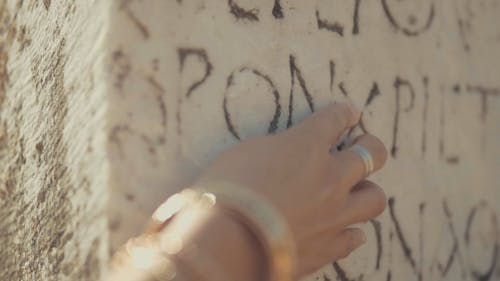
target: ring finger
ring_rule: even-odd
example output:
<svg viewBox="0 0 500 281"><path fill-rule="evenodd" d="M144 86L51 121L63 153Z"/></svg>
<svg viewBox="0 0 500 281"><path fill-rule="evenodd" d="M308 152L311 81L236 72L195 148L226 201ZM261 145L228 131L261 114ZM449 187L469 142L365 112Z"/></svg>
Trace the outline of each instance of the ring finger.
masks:
<svg viewBox="0 0 500 281"><path fill-rule="evenodd" d="M382 168L387 159L387 151L383 143L376 137L372 135L366 134L357 138L351 147L342 151L336 153L332 156L334 169L336 171L334 180L347 190L349 190L360 181L367 177L369 173L372 173ZM372 167L370 167L369 159L372 163Z"/></svg>

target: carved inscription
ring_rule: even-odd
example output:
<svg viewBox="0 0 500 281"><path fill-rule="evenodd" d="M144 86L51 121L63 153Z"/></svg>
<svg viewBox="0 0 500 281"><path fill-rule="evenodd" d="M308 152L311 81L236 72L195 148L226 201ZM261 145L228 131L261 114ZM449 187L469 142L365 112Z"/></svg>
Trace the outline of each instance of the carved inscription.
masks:
<svg viewBox="0 0 500 281"><path fill-rule="evenodd" d="M251 91L254 84L239 78L248 77L264 86L257 89L266 97L265 102L269 109L262 126L269 135L290 127L299 119L300 109L312 114L323 103L314 86L319 79L332 98L328 101L351 100L363 109L363 114L357 129L367 134L381 127L374 120L386 115L390 117L383 126L386 131L376 133L386 140L390 155L394 160L408 160L411 156L420 161L435 160L453 170L465 162L464 151L454 144L453 135L447 134L449 130L466 130L449 115L455 103L474 101L470 106L470 123L478 128L470 138L484 144L486 123L495 122L491 104L500 102L500 82L480 79L473 75L451 75L451 79L444 79L431 69L397 61L399 68L389 75L380 76L356 75L353 80L350 72L353 65L335 56L336 46L332 46L332 55L326 55L314 66L323 71L309 73L307 55L287 49L277 55L282 63L272 73L265 63L248 62L236 63L229 67L220 66L217 54L208 43L191 46L177 45L179 73L181 79L177 101L177 131L180 136L183 127L182 116L183 102L200 92L204 86L213 88L217 82L220 98L217 102L227 139L236 142L245 140L246 125L237 117L237 112L255 109L238 107L231 99L241 89ZM375 272L388 281L398 279L398 272L408 270L412 280L440 280L459 275L464 280L487 281L500 277L500 234L495 208L484 201L472 199L464 206L455 205L445 196L440 196L437 202L418 199L410 213L417 219L410 222L399 204L401 198L390 197L385 217L367 222L376 244L369 256L373 258L363 272L354 272L340 262L331 263L331 269L336 278L323 274L316 280L366 280L367 275ZM469 56L474 50L475 42L471 33L473 22L479 16L467 11L467 6L479 4L464 0L456 1L455 7L465 7L465 11L449 11L437 0L408 1L396 0L381 0L373 1L353 0L347 5L336 0L323 0L310 5L308 21L310 31L332 40L353 42L375 27L367 25L374 19L368 17L367 8L376 9L381 19L377 27L402 41L401 45L431 37L445 18L456 36L460 55ZM243 28L247 26L256 28L270 22L279 26L295 15L293 2L287 1L258 1L228 0L223 3L232 25ZM426 247L431 238L446 240L446 245L439 245L440 254L430 253ZM442 229L430 227L426 220L438 215ZM198 68L199 77L182 80L194 65ZM347 9L340 11L334 9L337 5ZM436 39L436 48L440 48L440 39ZM381 103L385 112L379 112ZM177 0L180 6L183 1Z"/></svg>

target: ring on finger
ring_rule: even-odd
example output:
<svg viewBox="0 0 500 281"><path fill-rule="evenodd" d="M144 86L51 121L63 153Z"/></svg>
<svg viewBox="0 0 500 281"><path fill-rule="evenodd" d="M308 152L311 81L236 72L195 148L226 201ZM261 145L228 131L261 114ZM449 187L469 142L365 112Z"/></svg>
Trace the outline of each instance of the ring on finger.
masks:
<svg viewBox="0 0 500 281"><path fill-rule="evenodd" d="M367 177L370 174L374 171L374 163L373 158L370 152L364 147L360 145L356 144L350 148L351 151L357 154L362 158L365 168L365 173Z"/></svg>

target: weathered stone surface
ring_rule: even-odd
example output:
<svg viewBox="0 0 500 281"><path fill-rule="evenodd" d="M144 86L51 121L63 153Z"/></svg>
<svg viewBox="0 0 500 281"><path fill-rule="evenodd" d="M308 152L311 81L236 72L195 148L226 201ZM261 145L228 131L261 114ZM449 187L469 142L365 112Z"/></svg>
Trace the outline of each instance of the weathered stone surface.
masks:
<svg viewBox="0 0 500 281"><path fill-rule="evenodd" d="M108 255L107 227L105 210L107 165L105 147L106 81L103 76L104 45L108 23L104 1L8 1L0 1L0 137L0 280L97 280Z"/></svg>
<svg viewBox="0 0 500 281"><path fill-rule="evenodd" d="M328 103L349 99L364 109L363 124L356 132L368 131L379 135L392 152L389 164L372 179L383 186L390 198L388 210L378 219L364 224L370 242L347 260L329 265L307 280L500 280L500 235L498 222L500 190L500 79L500 2L496 0L351 1L329 0L306 1L232 0L225 1L180 0L8 1L1 2L0 91L0 191L3 206L0 212L1 280L94 280L107 257L108 242L114 247L140 230L149 214L165 197L192 181L205 165L220 151L252 136L280 131Z"/></svg>
<svg viewBox="0 0 500 281"><path fill-rule="evenodd" d="M500 280L498 216L500 212L500 180L498 172L500 168L500 79L500 2L495 0L473 1L398 1L394 0L372 1L251 1L247 0L207 1L198 0L158 1L123 1L117 6L111 34L110 51L114 56L112 104L108 130L112 136L110 145L112 242L119 243L130 233L134 233L157 204L168 194L190 182L219 151L249 137L283 130L313 111L331 102L349 99L364 109L363 125L366 130L380 135L391 151L391 159L384 171L372 179L381 184L391 199L388 210L377 220L363 225L369 236L369 243L347 261L328 266L310 280L485 280Z"/></svg>

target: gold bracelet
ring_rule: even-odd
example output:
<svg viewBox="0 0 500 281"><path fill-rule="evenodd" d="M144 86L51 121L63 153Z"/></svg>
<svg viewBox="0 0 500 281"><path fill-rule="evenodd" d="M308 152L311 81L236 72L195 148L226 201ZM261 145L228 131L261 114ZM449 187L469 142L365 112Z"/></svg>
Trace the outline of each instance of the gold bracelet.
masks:
<svg viewBox="0 0 500 281"><path fill-rule="evenodd" d="M153 229L158 228L159 247L162 252L170 256L173 261L178 265L181 270L184 269L186 275L190 276L195 280L218 281L230 281L225 272L219 265L219 264L205 254L194 244L185 245L185 241L191 241L191 235L197 232L197 228L202 227L213 213L213 209L215 204L215 199L209 194L203 194L194 190L187 189L171 197L163 204L158 209L153 215ZM170 221L171 216L175 216L174 220ZM157 227L161 225L165 227Z"/></svg>
<svg viewBox="0 0 500 281"><path fill-rule="evenodd" d="M153 221L144 234L129 240L113 257L111 274L107 280L112 281L144 281L148 280L161 281L175 280L176 276L180 274L190 276L194 280L217 281L229 281L225 273L215 261L201 252L195 244L185 245L184 241L190 241L189 236L196 232L196 228L202 225L211 214L215 201L209 194L202 194L193 190L186 190L172 196L157 209L153 215ZM175 216L175 220L169 220Z"/></svg>
<svg viewBox="0 0 500 281"><path fill-rule="evenodd" d="M204 221L214 206L216 206L247 226L258 239L262 245L268 260L269 281L292 281L295 276L296 255L294 243L291 232L284 217L276 210L272 204L257 194L248 189L229 183L222 182L208 186L198 186L186 189L172 196L154 212L152 222L147 233L159 233L161 250L177 260L181 260L187 264L197 261L198 264L200 257L185 259L179 254L183 246L183 241L189 240L189 236L200 222ZM216 276L219 270L215 271L213 266L199 266L211 269L212 273L207 275ZM225 280L220 273L215 280ZM191 270L197 267L190 266ZM196 273L200 274L199 268ZM176 219L171 221L175 215Z"/></svg>

